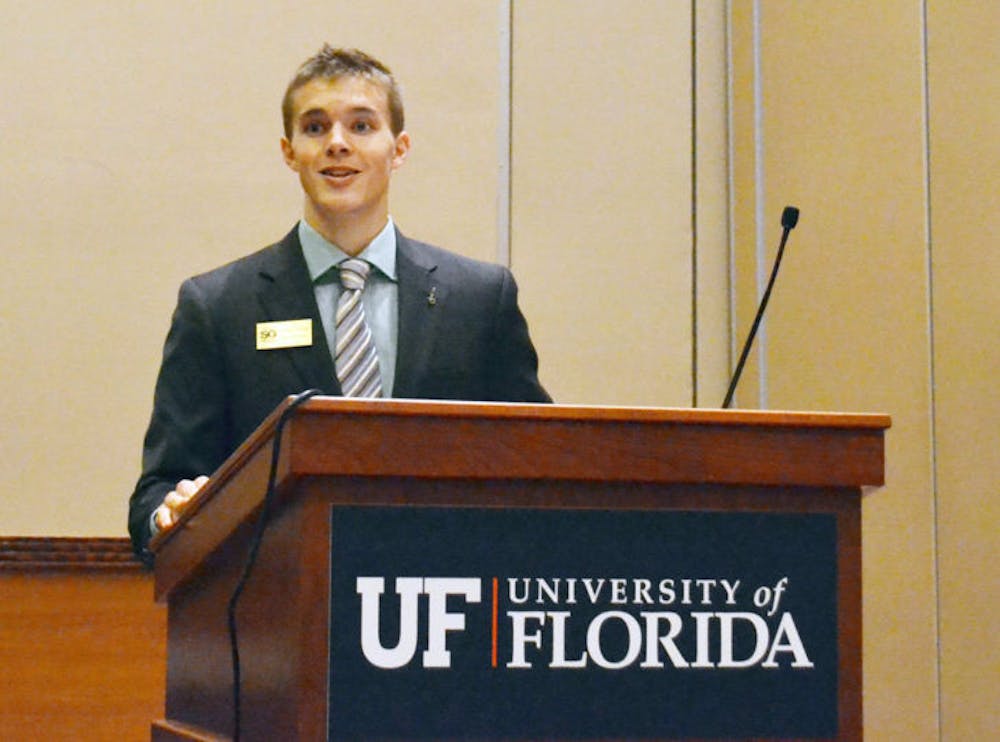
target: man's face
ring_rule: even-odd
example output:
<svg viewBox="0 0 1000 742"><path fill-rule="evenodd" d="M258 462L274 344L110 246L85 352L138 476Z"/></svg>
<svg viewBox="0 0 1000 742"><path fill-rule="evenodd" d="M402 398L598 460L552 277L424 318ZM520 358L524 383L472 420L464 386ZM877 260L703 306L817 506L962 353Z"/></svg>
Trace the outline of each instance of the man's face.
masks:
<svg viewBox="0 0 1000 742"><path fill-rule="evenodd" d="M402 165L409 149L409 136L404 132L394 136L390 128L387 95L378 85L362 77L344 77L333 80L314 79L294 92L291 139L282 139L282 150L287 165L297 173L306 196L305 215L308 222L328 235L327 227L334 231L346 227L376 232L384 226L388 213L388 198L390 178L393 171Z"/></svg>

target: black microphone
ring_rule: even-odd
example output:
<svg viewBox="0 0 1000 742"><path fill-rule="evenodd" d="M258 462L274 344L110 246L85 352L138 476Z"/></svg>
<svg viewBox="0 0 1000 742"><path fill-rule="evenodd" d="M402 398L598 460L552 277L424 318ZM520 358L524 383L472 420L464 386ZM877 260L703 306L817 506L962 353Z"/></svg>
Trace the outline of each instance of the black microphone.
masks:
<svg viewBox="0 0 1000 742"><path fill-rule="evenodd" d="M790 232L797 224L799 216L799 209L793 206L786 206L782 212L781 223L783 230L775 262L770 277L748 337L745 343L735 371L722 406L724 410L730 406L735 390L770 296L780 265L787 240Z"/></svg>

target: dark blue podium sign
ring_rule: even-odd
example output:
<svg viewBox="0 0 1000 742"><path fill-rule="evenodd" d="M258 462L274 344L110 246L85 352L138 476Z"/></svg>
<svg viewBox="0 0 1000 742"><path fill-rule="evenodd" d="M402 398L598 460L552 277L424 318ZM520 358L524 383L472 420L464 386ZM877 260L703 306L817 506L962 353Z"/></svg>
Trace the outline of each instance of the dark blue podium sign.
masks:
<svg viewBox="0 0 1000 742"><path fill-rule="evenodd" d="M837 624L836 521L832 514L333 506L332 510L329 739L552 739L718 737L829 738L837 735Z"/></svg>

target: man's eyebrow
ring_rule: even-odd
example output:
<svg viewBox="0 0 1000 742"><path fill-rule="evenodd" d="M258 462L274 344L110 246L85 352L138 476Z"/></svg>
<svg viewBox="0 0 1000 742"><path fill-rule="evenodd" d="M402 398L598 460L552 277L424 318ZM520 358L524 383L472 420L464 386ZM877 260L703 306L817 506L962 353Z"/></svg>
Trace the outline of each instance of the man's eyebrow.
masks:
<svg viewBox="0 0 1000 742"><path fill-rule="evenodd" d="M378 115L378 111L374 108L367 106L356 106L349 109L348 113L355 115ZM303 119L313 117L324 117L329 115L325 109L321 108L313 108L301 113L299 118Z"/></svg>
<svg viewBox="0 0 1000 742"><path fill-rule="evenodd" d="M349 112L355 115L368 115L377 116L378 112L376 109L369 106L360 106L360 105L351 108Z"/></svg>

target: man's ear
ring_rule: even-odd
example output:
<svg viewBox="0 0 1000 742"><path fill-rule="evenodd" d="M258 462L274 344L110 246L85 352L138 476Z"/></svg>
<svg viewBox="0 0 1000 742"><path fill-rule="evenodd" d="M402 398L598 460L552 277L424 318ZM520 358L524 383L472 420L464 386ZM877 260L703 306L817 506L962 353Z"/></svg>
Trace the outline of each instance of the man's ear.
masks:
<svg viewBox="0 0 1000 742"><path fill-rule="evenodd" d="M404 163L411 147L411 141L408 133L403 130L395 139L395 149L392 164L393 170L399 169Z"/></svg>
<svg viewBox="0 0 1000 742"><path fill-rule="evenodd" d="M298 172L299 170L299 164L295 158L293 146L287 137L283 137L280 142L283 158L287 166L293 171Z"/></svg>

